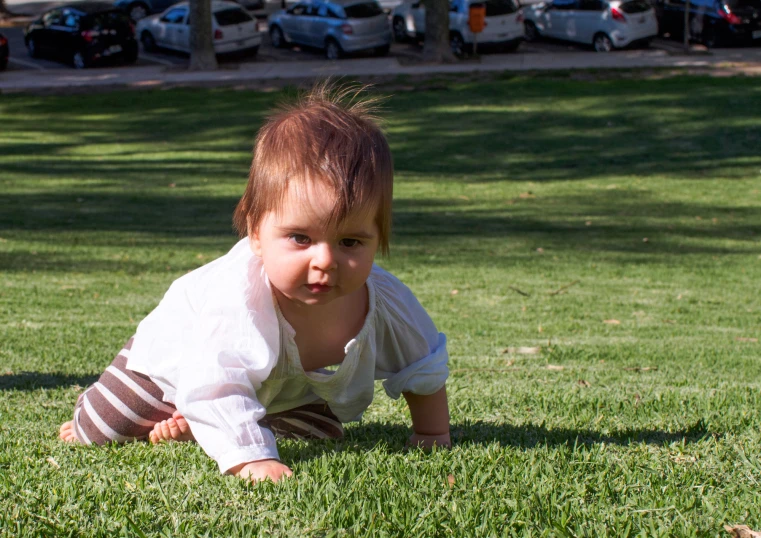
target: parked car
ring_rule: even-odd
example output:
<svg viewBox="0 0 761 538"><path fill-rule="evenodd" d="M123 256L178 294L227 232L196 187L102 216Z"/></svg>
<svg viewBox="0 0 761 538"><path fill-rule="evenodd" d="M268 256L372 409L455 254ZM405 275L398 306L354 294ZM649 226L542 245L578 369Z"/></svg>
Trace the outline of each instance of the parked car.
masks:
<svg viewBox="0 0 761 538"><path fill-rule="evenodd" d="M256 55L261 43L261 35L258 31L255 19L237 3L228 1L213 1L212 6L212 33L215 53L220 54L244 51L251 55ZM137 23L137 33L145 51L150 52L160 47L190 53L190 26L188 1L176 4L160 14L147 17Z"/></svg>
<svg viewBox="0 0 761 538"><path fill-rule="evenodd" d="M392 39L388 18L376 0L317 0L312 2L299 2L286 10L282 10L272 15L268 22L271 41L274 47L284 47L290 44L297 44L324 49L328 59L337 59L348 53L371 50L380 55L386 55L389 51Z"/></svg>
<svg viewBox="0 0 761 538"><path fill-rule="evenodd" d="M24 31L24 39L30 57L46 57L69 63L79 69L98 64L117 62L127 64L135 63L138 56L138 46L134 36L134 28L128 16L111 4L99 2L85 1L55 8L46 12L38 19L28 25Z"/></svg>
<svg viewBox="0 0 761 538"><path fill-rule="evenodd" d="M691 0L690 5L689 27L690 37L710 48L717 46L737 44L761 44L761 0ZM685 6L684 0L657 0L656 9L661 32L675 38L683 39Z"/></svg>
<svg viewBox="0 0 761 538"><path fill-rule="evenodd" d="M137 22L142 19L151 14L162 12L178 0L115 0L114 5L127 13L133 21Z"/></svg>
<svg viewBox="0 0 761 538"><path fill-rule="evenodd" d="M526 38L532 40L540 36L592 45L597 52L606 52L636 44L648 44L658 33L658 24L654 9L647 0L553 0L538 4L527 9L525 14Z"/></svg>
<svg viewBox="0 0 761 538"><path fill-rule="evenodd" d="M9 47L7 38L2 34L0 34L0 71L7 69L9 54Z"/></svg>
<svg viewBox="0 0 761 538"><path fill-rule="evenodd" d="M523 12L515 0L451 0L449 18L450 45L454 54L460 55L472 49L476 39L479 47L498 47L504 50L516 50L524 38ZM411 39L422 40L425 32L425 0L407 0L394 9L392 16L392 23L395 39L401 42ZM468 24L470 3L486 4L486 27L476 38L470 30Z"/></svg>

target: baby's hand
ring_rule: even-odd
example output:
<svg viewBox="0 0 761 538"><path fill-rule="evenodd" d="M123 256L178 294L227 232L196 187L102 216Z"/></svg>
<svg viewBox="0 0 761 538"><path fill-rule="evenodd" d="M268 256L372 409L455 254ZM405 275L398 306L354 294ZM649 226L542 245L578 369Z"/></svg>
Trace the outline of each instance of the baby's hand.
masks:
<svg viewBox="0 0 761 538"><path fill-rule="evenodd" d="M437 435L427 435L415 433L410 437L407 443L407 447L416 447L424 449L431 449L434 445L438 448L451 448L451 441L449 431L448 433Z"/></svg>
<svg viewBox="0 0 761 538"><path fill-rule="evenodd" d="M276 483L284 477L289 477L293 474L290 468L275 459L266 459L253 462L245 463L232 468L228 472L236 475L244 479L248 479L254 482L256 482L268 479Z"/></svg>

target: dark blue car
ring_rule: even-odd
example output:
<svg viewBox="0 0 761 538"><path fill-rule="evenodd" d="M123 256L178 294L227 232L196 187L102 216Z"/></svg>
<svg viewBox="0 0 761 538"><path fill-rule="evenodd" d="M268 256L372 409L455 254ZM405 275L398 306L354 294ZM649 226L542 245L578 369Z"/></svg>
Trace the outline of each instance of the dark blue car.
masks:
<svg viewBox="0 0 761 538"><path fill-rule="evenodd" d="M689 14L689 35L691 40L702 43L708 47L748 44L761 45L761 0L691 0ZM672 38L684 39L685 0L657 0L656 8L661 34L670 34Z"/></svg>

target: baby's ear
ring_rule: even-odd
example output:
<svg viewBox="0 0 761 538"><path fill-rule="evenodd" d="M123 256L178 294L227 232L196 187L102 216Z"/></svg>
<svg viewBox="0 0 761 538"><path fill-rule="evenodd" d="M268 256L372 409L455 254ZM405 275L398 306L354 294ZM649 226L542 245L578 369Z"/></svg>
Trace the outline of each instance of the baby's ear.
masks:
<svg viewBox="0 0 761 538"><path fill-rule="evenodd" d="M251 251L257 256L261 258L262 248L260 237L258 230L253 227L249 226L248 233L249 242Z"/></svg>

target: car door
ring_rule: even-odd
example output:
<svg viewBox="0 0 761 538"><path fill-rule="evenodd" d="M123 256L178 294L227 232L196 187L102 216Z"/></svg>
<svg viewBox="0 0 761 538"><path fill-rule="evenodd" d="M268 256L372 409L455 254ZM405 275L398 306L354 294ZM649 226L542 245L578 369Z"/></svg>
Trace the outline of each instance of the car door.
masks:
<svg viewBox="0 0 761 538"><path fill-rule="evenodd" d="M182 13L175 26L175 31L173 36L174 48L181 51L186 52L190 52L190 24L189 7L181 7Z"/></svg>
<svg viewBox="0 0 761 538"><path fill-rule="evenodd" d="M601 0L580 0L579 4L574 16L576 23L576 30L577 32L575 41L588 44L592 43L595 34L603 29L603 14L606 7Z"/></svg>
<svg viewBox="0 0 761 538"><path fill-rule="evenodd" d="M683 37L685 0L660 0L656 10L659 14L659 24L662 33L667 33L674 38L679 38Z"/></svg>
<svg viewBox="0 0 761 538"><path fill-rule="evenodd" d="M42 27L34 37L36 46L41 53L55 55L56 53L54 41L56 30L63 22L63 10L60 8L49 11L42 18Z"/></svg>
<svg viewBox="0 0 761 538"><path fill-rule="evenodd" d="M80 16L72 10L65 8L62 14L62 22L59 28L56 32L55 39L57 43L57 53L60 58L67 60L71 58L75 52L81 48L83 38L80 34Z"/></svg>
<svg viewBox="0 0 761 538"><path fill-rule="evenodd" d="M281 23L283 27L283 30L289 40L295 42L303 44L304 42L304 30L303 25L304 19L307 15L309 6L304 3L300 3L288 9L287 14L281 18Z"/></svg>
<svg viewBox="0 0 761 538"><path fill-rule="evenodd" d="M552 3L552 8L549 13L549 18L550 36L559 39L566 39L572 41L576 41L576 24L575 15L577 4L576 0L554 0Z"/></svg>
<svg viewBox="0 0 761 538"><path fill-rule="evenodd" d="M328 31L331 26L336 24L338 20L337 15L327 4L322 3L315 6L316 12L309 16L309 20L306 33L309 40L310 45L316 47L320 47L324 46L325 41Z"/></svg>
<svg viewBox="0 0 761 538"><path fill-rule="evenodd" d="M176 49L178 41L177 32L179 26L184 25L187 11L184 7L176 7L169 10L162 15L159 20L159 30L154 37L159 46Z"/></svg>
<svg viewBox="0 0 761 538"><path fill-rule="evenodd" d="M425 33L425 9L424 0L418 0L412 4L410 11L414 26L416 34L420 35Z"/></svg>

